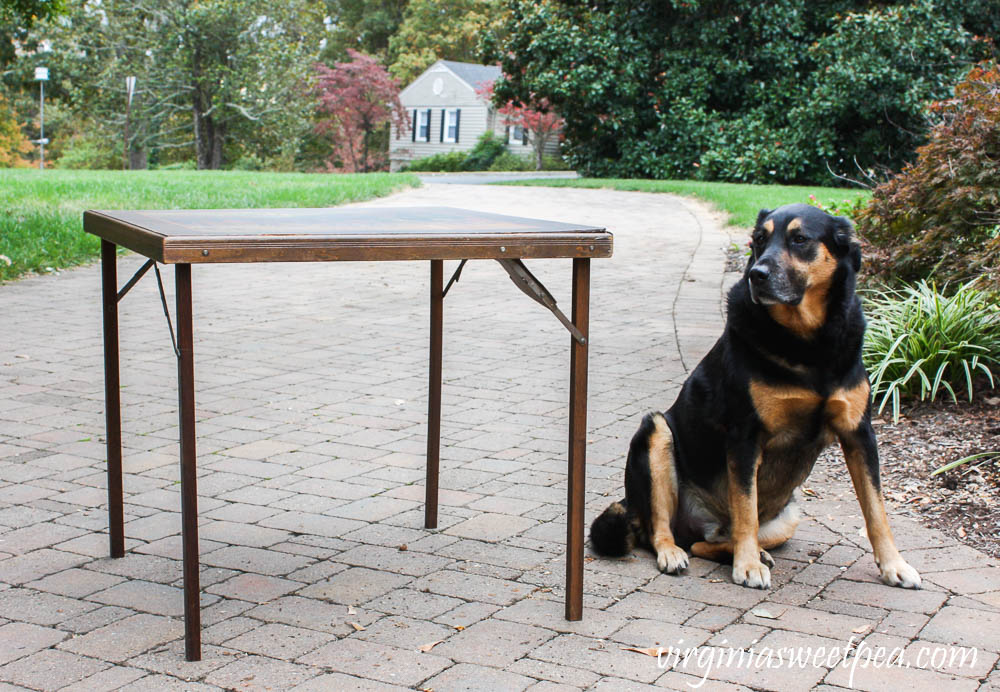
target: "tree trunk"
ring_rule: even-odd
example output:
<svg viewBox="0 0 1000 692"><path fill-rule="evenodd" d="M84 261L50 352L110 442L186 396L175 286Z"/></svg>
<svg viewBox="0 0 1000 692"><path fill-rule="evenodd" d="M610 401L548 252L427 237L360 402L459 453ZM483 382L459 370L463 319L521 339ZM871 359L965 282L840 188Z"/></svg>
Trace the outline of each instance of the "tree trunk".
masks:
<svg viewBox="0 0 1000 692"><path fill-rule="evenodd" d="M545 146L547 138L541 136L537 133L533 133L534 139L535 158L536 170L542 170L544 163L543 159Z"/></svg>
<svg viewBox="0 0 1000 692"><path fill-rule="evenodd" d="M134 143L129 152L129 168L132 170L143 170L148 169L148 153L146 149Z"/></svg>
<svg viewBox="0 0 1000 692"><path fill-rule="evenodd" d="M223 164L223 145L225 137L224 125L216 122L212 115L206 115L196 100L194 111L197 169L219 169Z"/></svg>
<svg viewBox="0 0 1000 692"><path fill-rule="evenodd" d="M362 165L362 169L364 173L369 173L369 145L370 131L366 129L363 138Z"/></svg>

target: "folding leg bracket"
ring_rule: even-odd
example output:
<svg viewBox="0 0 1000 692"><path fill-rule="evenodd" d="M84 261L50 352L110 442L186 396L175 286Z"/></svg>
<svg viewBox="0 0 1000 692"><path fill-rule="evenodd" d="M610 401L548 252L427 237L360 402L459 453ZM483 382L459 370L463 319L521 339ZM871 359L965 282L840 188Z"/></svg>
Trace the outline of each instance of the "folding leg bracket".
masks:
<svg viewBox="0 0 1000 692"><path fill-rule="evenodd" d="M577 342L581 344L587 344L587 339L583 334L573 323L558 307L555 299L544 286L527 268L520 259L499 259L497 260L506 271L516 286L525 294L551 311L555 316L566 328Z"/></svg>

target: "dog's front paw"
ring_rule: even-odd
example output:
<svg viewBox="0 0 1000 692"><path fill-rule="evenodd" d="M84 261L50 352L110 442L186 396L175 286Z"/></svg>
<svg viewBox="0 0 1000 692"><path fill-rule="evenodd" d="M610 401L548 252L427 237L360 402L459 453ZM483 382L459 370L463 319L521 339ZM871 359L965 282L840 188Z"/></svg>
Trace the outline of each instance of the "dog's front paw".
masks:
<svg viewBox="0 0 1000 692"><path fill-rule="evenodd" d="M734 583L752 588L765 589L771 588L770 569L762 562L758 559L744 562L734 562L733 571L733 579Z"/></svg>
<svg viewBox="0 0 1000 692"><path fill-rule="evenodd" d="M668 574L678 574L688 567L689 561L688 556L685 550L675 545L671 545L657 552L657 565L660 572Z"/></svg>
<svg viewBox="0 0 1000 692"><path fill-rule="evenodd" d="M918 572L900 557L880 565L880 578L885 584L904 588L917 589L921 588L921 579Z"/></svg>

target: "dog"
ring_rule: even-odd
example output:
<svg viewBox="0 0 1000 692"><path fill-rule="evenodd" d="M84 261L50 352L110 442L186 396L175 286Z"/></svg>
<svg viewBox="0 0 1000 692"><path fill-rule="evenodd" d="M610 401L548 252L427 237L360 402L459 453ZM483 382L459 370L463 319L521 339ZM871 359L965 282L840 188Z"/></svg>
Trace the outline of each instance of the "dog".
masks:
<svg viewBox="0 0 1000 692"><path fill-rule="evenodd" d="M723 335L690 375L670 410L646 414L630 443L625 472L625 499L610 505L590 526L591 545L600 556L623 556L639 544L654 551L659 571L676 575L688 567L687 547L695 557L732 562L732 581L748 587L770 589L773 560L767 551L790 539L799 521L795 492L810 473L820 452L835 440L839 442L858 498L883 583L906 588L920 588L920 574L899 555L890 529L880 489L879 458L871 418L870 384L861 356L865 322L855 288L862 255L850 221L803 203L760 210L752 235L751 252L742 280L729 291L727 320Z"/></svg>

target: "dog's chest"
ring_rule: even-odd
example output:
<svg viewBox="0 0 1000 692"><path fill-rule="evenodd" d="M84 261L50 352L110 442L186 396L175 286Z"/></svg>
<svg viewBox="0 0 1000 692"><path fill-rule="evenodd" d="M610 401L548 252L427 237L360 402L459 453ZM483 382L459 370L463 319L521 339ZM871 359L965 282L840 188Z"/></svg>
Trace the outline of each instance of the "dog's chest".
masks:
<svg viewBox="0 0 1000 692"><path fill-rule="evenodd" d="M757 381L751 382L750 392L755 411L763 426L765 433L763 442L765 450L791 446L817 444L824 446L833 440L835 436L856 430L864 417L868 407L869 395L868 381L864 380L855 386L835 389L826 397L811 389L784 385L772 385Z"/></svg>

